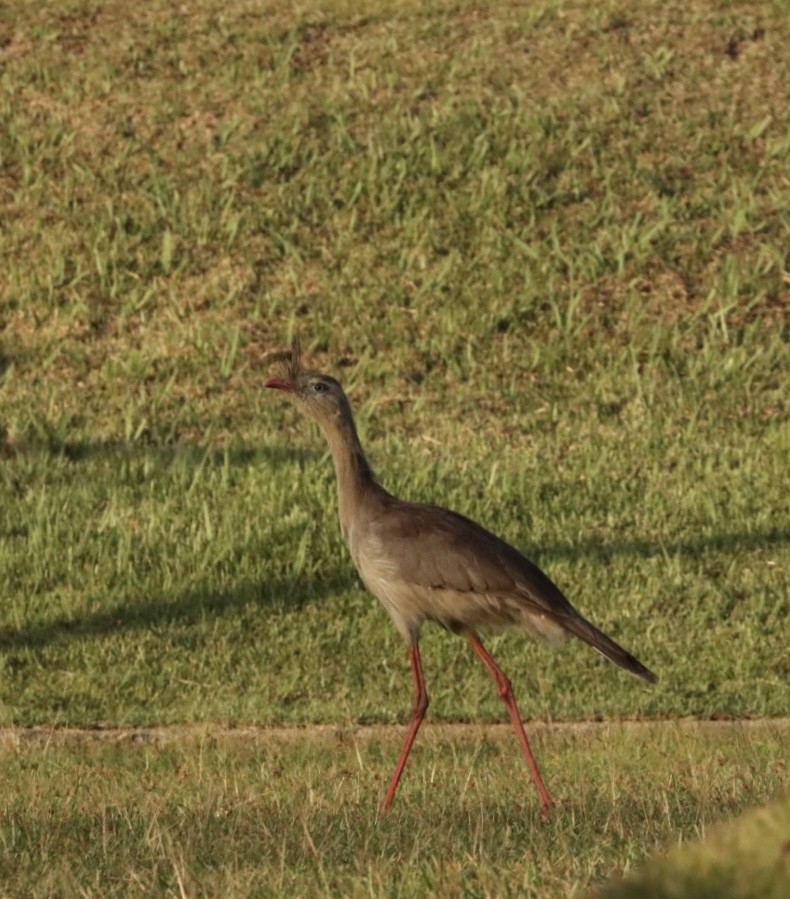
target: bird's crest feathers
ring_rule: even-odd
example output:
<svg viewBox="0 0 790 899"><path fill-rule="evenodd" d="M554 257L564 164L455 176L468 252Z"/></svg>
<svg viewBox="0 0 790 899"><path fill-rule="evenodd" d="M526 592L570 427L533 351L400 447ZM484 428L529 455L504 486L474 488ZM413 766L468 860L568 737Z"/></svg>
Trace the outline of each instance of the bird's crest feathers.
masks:
<svg viewBox="0 0 790 899"><path fill-rule="evenodd" d="M300 339L295 336L289 349L275 350L266 354L265 361L269 364L275 365L280 375L295 385L299 377L312 373L303 367Z"/></svg>

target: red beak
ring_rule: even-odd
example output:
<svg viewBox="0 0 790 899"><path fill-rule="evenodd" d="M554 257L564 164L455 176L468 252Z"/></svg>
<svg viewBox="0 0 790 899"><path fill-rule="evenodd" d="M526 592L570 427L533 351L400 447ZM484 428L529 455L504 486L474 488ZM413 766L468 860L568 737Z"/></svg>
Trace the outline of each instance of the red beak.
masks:
<svg viewBox="0 0 790 899"><path fill-rule="evenodd" d="M295 385L290 381L280 378L271 378L265 382L264 387L282 390L289 392L295 392Z"/></svg>

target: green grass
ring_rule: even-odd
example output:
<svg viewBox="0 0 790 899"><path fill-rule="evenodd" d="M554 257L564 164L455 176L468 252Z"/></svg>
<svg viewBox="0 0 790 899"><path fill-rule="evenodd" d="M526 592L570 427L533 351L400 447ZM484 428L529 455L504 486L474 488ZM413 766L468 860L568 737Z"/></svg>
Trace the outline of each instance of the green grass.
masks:
<svg viewBox="0 0 790 899"><path fill-rule="evenodd" d="M584 612L660 675L656 689L636 683L579 644L550 651L514 634L491 637L490 646L513 681L526 719L777 717L790 710L789 601L790 149L790 19L786 2L583 3L326 3L322 6L203 0L181 7L155 0L133 10L115 0L24 1L0 18L0 578L0 725L389 724L405 719L411 698L406 652L382 609L360 588L337 530L332 472L321 436L263 388L265 351L299 334L313 362L339 376L351 394L364 441L385 486L410 498L440 502L476 518L539 562ZM433 721L494 722L504 715L491 684L464 642L426 627L424 654ZM624 866L615 849L599 862L591 828L577 846L586 873L557 873L557 894ZM766 790L708 806L706 822L770 797ZM670 820L659 836L640 842L633 859L693 830ZM494 846L511 825L509 789L489 839ZM637 799L651 809L666 792L644 781ZM321 870L332 881L343 855L329 847ZM55 749L65 792L78 773ZM366 853L362 836L346 857L353 868ZM378 785L360 782L366 815ZM517 871L516 855L496 860L497 870ZM118 752L107 769L138 763ZM371 859L372 893L384 875ZM30 811L46 819L49 798ZM451 808L451 790L432 813Z"/></svg>
<svg viewBox="0 0 790 899"><path fill-rule="evenodd" d="M787 722L749 726L602 725L596 728L539 730L533 735L560 802L551 820L543 823L515 739L508 729L426 730L415 751L402 794L385 819L375 815L401 735L400 730L295 734L205 732L94 738L89 735L64 739L56 732L1 747L0 752L6 784L0 804L0 871L5 895L187 896L411 896L416 895L569 897L613 871L629 872L652 851L705 834L710 822L771 798L787 779L779 760L790 736Z"/></svg>

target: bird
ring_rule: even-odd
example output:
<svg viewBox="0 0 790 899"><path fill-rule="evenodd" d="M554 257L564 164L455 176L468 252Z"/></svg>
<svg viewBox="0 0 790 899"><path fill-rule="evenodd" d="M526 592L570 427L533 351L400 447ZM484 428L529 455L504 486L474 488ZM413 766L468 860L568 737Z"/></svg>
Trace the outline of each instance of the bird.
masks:
<svg viewBox="0 0 790 899"><path fill-rule="evenodd" d="M380 601L406 643L414 689L414 702L404 742L380 810L386 813L394 800L408 757L429 705L419 646L421 627L431 621L466 639L489 673L506 708L538 794L543 817L548 816L554 804L541 775L522 721L511 682L482 643L480 630L510 626L521 629L540 641L559 642L568 633L583 641L629 673L650 683L657 681L656 675L579 613L549 577L511 545L466 516L443 507L400 499L388 492L377 479L360 442L350 402L336 378L304 366L297 340L290 349L269 354L269 360L279 363L279 374L265 381L265 387L283 392L299 409L318 424L327 441L335 469L340 529L356 569L369 592Z"/></svg>

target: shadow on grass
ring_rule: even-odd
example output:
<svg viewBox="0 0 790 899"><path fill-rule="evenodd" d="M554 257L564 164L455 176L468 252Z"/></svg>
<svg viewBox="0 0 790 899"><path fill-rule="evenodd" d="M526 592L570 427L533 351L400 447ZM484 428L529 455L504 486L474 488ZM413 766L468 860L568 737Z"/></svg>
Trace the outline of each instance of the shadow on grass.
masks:
<svg viewBox="0 0 790 899"><path fill-rule="evenodd" d="M292 610L352 589L358 582L349 561L346 575L315 581L284 581L244 583L228 591L218 591L204 587L175 598L161 597L131 604L124 602L78 619L63 618L17 630L0 629L0 650L40 648L59 642L93 639L121 631L155 628L172 622L187 623L198 621L207 615L221 617L250 604L271 608ZM619 554L647 557L678 554L695 556L707 551L747 550L790 542L790 534L777 530L766 533L728 534L660 546L641 541L630 541L614 545L593 539L578 543L544 548L540 553L541 561L554 558L579 559L588 555L603 559Z"/></svg>
<svg viewBox="0 0 790 899"><path fill-rule="evenodd" d="M176 597L163 596L130 603L125 601L77 619L67 617L18 629L0 628L0 650L42 648L58 642L94 639L121 631L150 629L174 622L187 623L199 620L207 615L220 617L250 604L262 607L294 609L350 589L357 583L350 561L345 576L316 581L289 581L244 583L224 592L201 588ZM76 462L94 459L122 460L151 458L164 468L174 464L191 466L245 466L264 460L276 465L295 460L300 461L320 457L320 452L278 445L260 448L238 446L225 449L214 449L192 444L177 444L170 446L148 446L139 442L70 442L51 437L43 437L19 447L52 453ZM616 556L648 558L682 556L693 558L709 552L747 552L790 543L790 531L773 528L769 530L699 536L688 540L658 543L638 539L611 541L594 536L577 541L524 548L526 555L543 565L557 559L576 561L592 557L605 565Z"/></svg>
<svg viewBox="0 0 790 899"><path fill-rule="evenodd" d="M641 557L645 558L682 556L697 557L707 552L746 552L790 543L790 531L776 528L764 531L753 531L746 533L725 533L695 537L691 539L658 543L638 539L613 542L596 537L590 537L570 543L562 543L529 548L526 554L538 563L554 559L567 559L571 561L592 557L606 563L616 556Z"/></svg>
<svg viewBox="0 0 790 899"><path fill-rule="evenodd" d="M321 458L322 452L280 445L253 447L238 445L225 448L212 448L190 443L175 442L171 444L149 443L143 441L67 441L53 434L42 432L14 446L14 453L41 452L76 462L99 460L153 460L159 467L166 468L174 464L180 464L195 468L206 465L213 467L231 466L241 467L263 461L278 465L291 461L302 461Z"/></svg>
<svg viewBox="0 0 790 899"><path fill-rule="evenodd" d="M332 578L321 581L246 583L224 592L205 587L190 592L176 598L160 597L134 603L124 602L77 619L64 618L19 629L0 628L0 650L38 649L61 642L90 640L125 631L155 629L171 623L187 624L201 620L206 616L221 617L251 604L261 607L262 614L265 609L296 609L350 589L355 582L349 571L349 577Z"/></svg>

